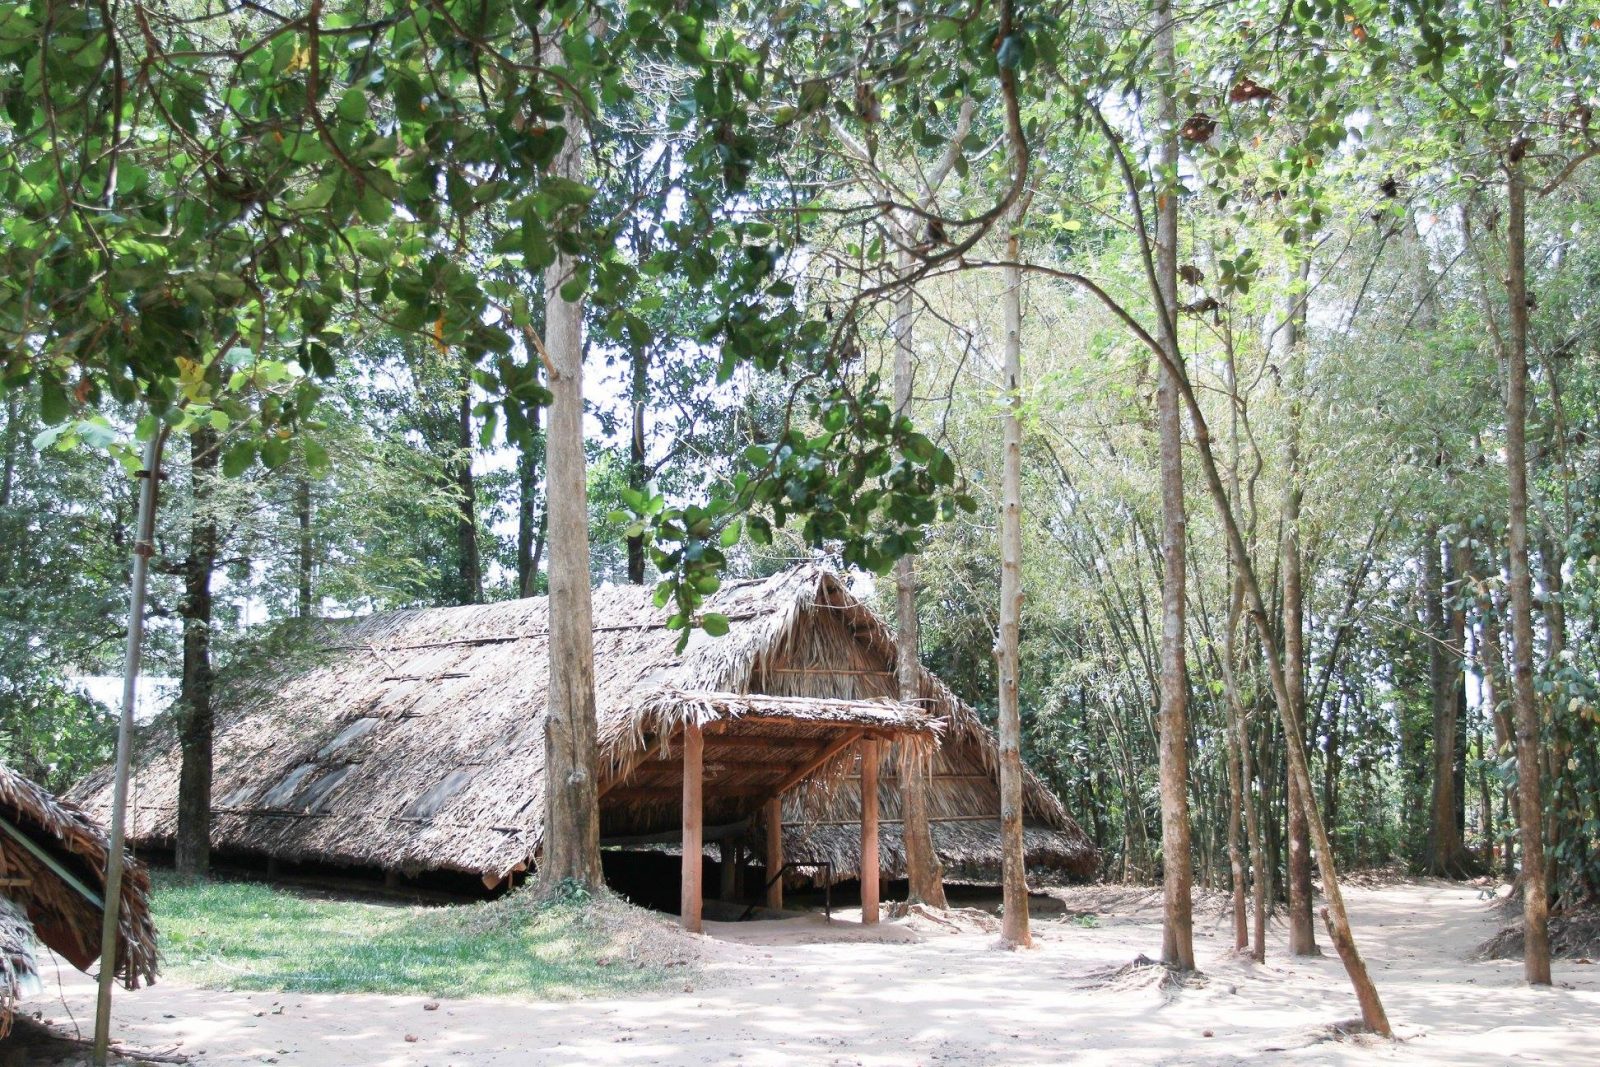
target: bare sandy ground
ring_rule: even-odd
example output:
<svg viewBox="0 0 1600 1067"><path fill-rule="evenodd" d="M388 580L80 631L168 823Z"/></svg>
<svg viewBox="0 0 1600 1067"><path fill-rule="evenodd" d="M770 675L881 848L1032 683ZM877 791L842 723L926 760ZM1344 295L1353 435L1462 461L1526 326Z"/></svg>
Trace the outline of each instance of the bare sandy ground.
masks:
<svg viewBox="0 0 1600 1067"><path fill-rule="evenodd" d="M131 1046L181 1052L203 1065L283 1064L310 1067L520 1067L531 1064L914 1065L1111 1063L1119 1065L1278 1062L1298 1064L1579 1064L1600 1062L1600 966L1558 961L1555 989L1535 992L1520 986L1520 963L1472 961L1472 949L1495 930L1495 918L1473 889L1439 882L1407 882L1347 891L1358 935L1402 1040L1337 1037L1331 1026L1357 1013L1336 958L1288 961L1279 936L1261 968L1230 955L1226 925L1208 913L1197 931L1203 979L1191 987L1160 989L1149 971L1112 979L1109 972L1159 947L1159 918L1145 906L1101 917L1093 928L1059 916L1035 921L1036 950L999 952L990 933L942 933L919 921L863 928L846 912L829 925L820 918L708 926L704 972L665 996L561 1003L458 1000L425 1011L423 998L226 993L196 989L171 980L117 1000L114 1032ZM66 1007L84 1025L92 1016L92 984L70 969L61 975ZM68 1017L60 998L28 1004L63 1023Z"/></svg>

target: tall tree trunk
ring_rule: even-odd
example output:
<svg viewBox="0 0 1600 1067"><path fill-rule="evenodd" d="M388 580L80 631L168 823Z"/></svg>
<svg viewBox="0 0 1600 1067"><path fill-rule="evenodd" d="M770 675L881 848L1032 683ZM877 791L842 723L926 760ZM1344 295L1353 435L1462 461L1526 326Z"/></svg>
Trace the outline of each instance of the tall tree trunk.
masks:
<svg viewBox="0 0 1600 1067"><path fill-rule="evenodd" d="M1242 812L1249 851L1251 905L1253 909L1253 946L1249 951L1255 962L1265 962L1265 950L1268 868L1256 797L1253 747L1249 734L1248 719L1239 685L1238 633L1244 606L1243 580L1239 573L1241 561L1233 559L1230 551L1231 580L1224 640L1224 680L1229 719L1229 745L1237 761L1240 786L1237 803ZM1241 450L1240 418L1242 406L1232 345L1228 346L1225 373L1230 397L1228 491L1235 507L1244 507L1247 501L1240 478ZM1235 891L1236 933L1241 920L1237 914L1242 907L1242 884ZM1252 530L1256 524L1252 491L1248 522Z"/></svg>
<svg viewBox="0 0 1600 1067"><path fill-rule="evenodd" d="M1492 874L1495 869L1496 843L1494 812L1487 768L1488 758L1487 740L1480 721L1475 725L1474 738L1479 760L1477 770L1479 824L1483 835L1482 862L1484 869Z"/></svg>
<svg viewBox="0 0 1600 1067"><path fill-rule="evenodd" d="M573 258L560 253L545 274L545 350L550 363L546 510L549 517L550 564L549 575L550 682L545 731L545 828L539 868L542 891L553 892L564 880L595 888L602 883L598 819L596 715L585 458L583 434L583 300L566 301L560 293L575 268ZM569 103L563 116L568 136L552 167L554 174L581 181L583 132L581 111ZM553 61L559 62L559 32L552 29L545 46Z"/></svg>
<svg viewBox="0 0 1600 1067"><path fill-rule="evenodd" d="M483 596L473 461L475 446L472 409L470 365L463 358L458 406L455 476L458 499L456 530L458 566L458 602L464 604L482 603Z"/></svg>
<svg viewBox="0 0 1600 1067"><path fill-rule="evenodd" d="M179 702L183 710L180 739L181 757L174 863L179 874L189 876L203 875L209 866L214 720L211 650L213 601L212 584L218 549L218 527L211 505L211 489L218 462L218 440L209 424L195 427L189 438L191 497L188 552L181 567L185 593L179 610L182 621L182 667Z"/></svg>
<svg viewBox="0 0 1600 1067"><path fill-rule="evenodd" d="M941 867L932 841L928 799L932 763L928 754L908 746L897 746L897 776L901 791L902 827L908 882L908 902L947 908ZM896 562L897 672L900 701L909 704L919 704L921 697L916 577L913 557L906 555ZM896 299L894 384L897 415L909 418L913 383L913 294L908 287ZM909 252L901 252L901 271L908 273L912 265Z"/></svg>
<svg viewBox="0 0 1600 1067"><path fill-rule="evenodd" d="M92 1060L99 1066L108 1061L112 998L117 968L106 962L116 960L122 927L121 902L134 711L142 650L149 560L154 554L154 529L161 476L162 454L168 428L160 425L145 444L144 459L139 476L138 509L133 543L127 635L123 667L123 682L112 783L112 795L101 921L100 958Z"/></svg>
<svg viewBox="0 0 1600 1067"><path fill-rule="evenodd" d="M296 476L295 489L295 504L298 533L296 565L297 591L296 617L305 621L313 616L313 563L314 559L313 510L310 475L303 472Z"/></svg>
<svg viewBox="0 0 1600 1067"><path fill-rule="evenodd" d="M1281 549L1282 585L1283 671L1288 697L1298 722L1306 724L1305 705L1304 608L1300 524L1303 475L1299 441L1304 369L1300 340L1303 303L1297 299L1283 326L1286 384L1289 394L1288 435ZM1287 778L1287 867L1289 950L1295 956L1318 956L1312 912L1312 862L1305 800L1300 794L1301 785L1292 773ZM1306 753L1305 733L1286 735L1285 744ZM1299 277L1304 284L1310 260L1304 260Z"/></svg>
<svg viewBox="0 0 1600 1067"><path fill-rule="evenodd" d="M1448 638L1454 658L1451 665L1453 729L1452 733L1454 802L1452 815L1459 866L1464 874L1473 874L1470 856L1465 847L1466 766L1468 729L1467 657L1467 607L1472 550L1462 545L1447 545L1447 595L1450 601L1447 615Z"/></svg>
<svg viewBox="0 0 1600 1067"><path fill-rule="evenodd" d="M6 539L7 551L0 551L0 595L6 595L11 583L11 561L26 559L22 538L25 534L26 523L18 523L14 529L7 513L11 507L15 490L17 465L22 431L22 396L20 390L13 388L5 392L5 431L0 440L0 536ZM26 749L20 742L16 750L25 753Z"/></svg>
<svg viewBox="0 0 1600 1067"><path fill-rule="evenodd" d="M1548 933L1548 888L1542 829L1542 813L1540 716L1534 687L1533 600L1529 560L1529 500L1526 432L1528 375L1527 353L1528 319L1526 265L1526 189L1520 161L1521 144L1513 148L1517 158L1506 164L1508 200L1508 293L1510 326L1506 375L1506 460L1509 486L1508 523L1512 649L1512 700L1518 771L1518 821L1521 837L1524 908L1525 979L1532 985L1552 984Z"/></svg>
<svg viewBox="0 0 1600 1067"><path fill-rule="evenodd" d="M6 391L5 404L5 431L0 451L0 511L10 507L14 490L15 476L21 431L21 390L11 389Z"/></svg>
<svg viewBox="0 0 1600 1067"><path fill-rule="evenodd" d="M1304 737L1304 729L1289 695L1281 656L1257 575L1246 553L1246 546L1212 448L1210 430L1192 384L1188 382L1181 363L1163 356L1163 364L1179 387L1190 418L1196 449L1207 487L1227 539L1229 550L1242 561L1239 572L1245 583L1246 604L1264 652L1263 656L1285 736ZM1307 755L1302 745L1286 744L1290 775L1295 779L1325 886L1326 905L1321 912L1359 1002L1365 1028L1386 1037L1392 1033L1383 1005L1355 943L1337 877L1337 869L1326 829L1316 804Z"/></svg>
<svg viewBox="0 0 1600 1067"><path fill-rule="evenodd" d="M650 402L650 355L642 346L634 349L629 358L633 374L631 393L632 431L628 436L628 487L641 494L649 481L649 472L645 467L644 426L645 405ZM628 538L628 581L635 585L644 585L644 534Z"/></svg>
<svg viewBox="0 0 1600 1067"><path fill-rule="evenodd" d="M542 550L548 509L538 510L540 468L544 462L545 440L541 426L541 408L535 407L529 414L529 426L524 437L518 444L517 474L518 484L518 523L517 532L518 596L533 597L537 591L537 578Z"/></svg>
<svg viewBox="0 0 1600 1067"><path fill-rule="evenodd" d="M1338 825L1339 781L1342 768L1342 758L1340 742L1341 718L1341 709L1346 698L1354 699L1354 694L1348 694L1341 686L1341 690L1329 704L1329 711L1326 726L1326 746L1325 753L1322 803L1326 820L1333 825Z"/></svg>
<svg viewBox="0 0 1600 1067"><path fill-rule="evenodd" d="M1461 658L1453 627L1459 612L1447 612L1444 603L1446 595L1440 532L1436 526L1426 531L1423 563L1428 634L1434 744L1427 872L1442 877L1460 877L1465 873L1464 846L1457 829L1456 816L1457 791L1455 774L1458 715L1457 700Z"/></svg>
<svg viewBox="0 0 1600 1067"><path fill-rule="evenodd" d="M1235 580L1232 589L1224 639L1224 665L1223 678L1228 714L1225 753L1228 776L1228 806L1227 847L1231 871L1233 922L1236 952L1247 951L1250 945L1248 911L1248 869L1241 842L1243 814L1245 804L1243 770L1244 753L1241 707L1235 671L1235 641L1242 599Z"/></svg>
<svg viewBox="0 0 1600 1067"><path fill-rule="evenodd" d="M1003 891L1002 943L1012 947L1031 947L1023 829L1023 774L1020 752L1021 727L1018 689L1020 616L1023 595L1021 587L1021 394L1020 390L1021 268L1010 265L1004 269L1004 314L1003 377L1006 411L1003 423L1000 613L996 649L999 695L1000 800ZM1007 240L1007 262L1018 263L1020 215L1011 219L1013 229Z"/></svg>
<svg viewBox="0 0 1600 1067"><path fill-rule="evenodd" d="M1182 459L1182 419L1173 375L1164 365L1160 370L1157 397L1163 529L1162 613L1159 742L1159 768L1162 826L1164 916L1162 962L1186 972L1195 968L1192 923L1192 866L1188 793L1187 675L1185 657L1186 559L1186 522ZM1175 182L1178 161L1175 38L1171 7L1165 0L1157 5L1156 56L1161 87L1159 107L1161 135L1158 148L1160 181L1156 226L1156 280L1165 327L1161 339L1173 364L1180 362L1176 332L1177 298L1177 194L1168 182Z"/></svg>
<svg viewBox="0 0 1600 1067"><path fill-rule="evenodd" d="M1290 778L1294 781L1324 883L1327 904L1321 913L1358 999L1366 1029L1387 1037L1392 1032L1379 995L1354 941L1342 895L1330 841L1316 804L1307 755L1303 744L1285 744ZM1304 730L1292 700L1270 626L1268 612L1252 567L1247 563L1241 568L1248 604L1264 649L1269 676L1286 738L1304 737ZM1196 425L1202 459L1211 493L1223 518L1227 535L1235 551L1243 557L1243 542L1234 519L1227 509L1227 499L1198 415L1198 407L1191 392L1186 396Z"/></svg>
<svg viewBox="0 0 1600 1067"><path fill-rule="evenodd" d="M1259 806L1254 797L1255 770L1247 719L1241 707L1237 722L1238 741L1241 763L1241 774L1245 791L1244 808L1247 837L1250 847L1252 871L1252 935L1251 958L1259 963L1265 962L1265 948L1270 870L1264 836L1260 823Z"/></svg>

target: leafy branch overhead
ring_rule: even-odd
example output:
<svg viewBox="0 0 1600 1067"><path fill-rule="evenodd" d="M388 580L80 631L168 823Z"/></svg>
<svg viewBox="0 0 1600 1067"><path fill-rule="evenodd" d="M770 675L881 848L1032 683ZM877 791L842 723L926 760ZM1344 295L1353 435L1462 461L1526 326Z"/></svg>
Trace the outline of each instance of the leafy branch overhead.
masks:
<svg viewBox="0 0 1600 1067"><path fill-rule="evenodd" d="M526 294L559 251L577 264L561 295L624 312L643 278L673 275L719 308L694 342L720 348L723 380L741 366L809 376L795 420L823 419L829 431L810 439L797 430L784 456L708 507L718 514L781 501L785 511L815 511L811 537L862 536L874 511L908 512L911 483L952 484L947 462L925 447L886 459L901 436L866 395L851 400L849 433L835 423L849 361L839 334L814 318L780 266L805 235L752 216L760 160L804 132L769 120L764 109L793 84L792 71L773 63L774 40L755 47L718 22L718 4L636 0L619 3L336 2L317 0L299 9L259 6L194 13L170 4L0 4L0 86L13 132L0 159L0 192L19 207L5 215L0 325L6 386L39 388L51 446L108 442L95 412L109 404L146 408L139 434L204 425L225 436L225 473L285 463L293 437L319 433L316 404L344 358L395 331L417 334L471 362L482 414L520 434L548 395L537 374L537 314ZM617 240L627 212L598 218L594 188L550 170L570 132L565 107L591 120L635 95L636 72L653 63L676 71L682 90L656 119L660 141L676 145L670 177L674 207L648 257L625 257ZM850 49L813 11L793 14L787 38L811 41L820 61ZM970 29L947 46L971 58L960 70L994 69L982 31ZM852 557L876 563L911 546L902 532L851 548ZM923 473L898 472L860 504L845 498L908 463ZM668 572L698 560L666 553ZM326 450L310 444L307 459L320 470Z"/></svg>

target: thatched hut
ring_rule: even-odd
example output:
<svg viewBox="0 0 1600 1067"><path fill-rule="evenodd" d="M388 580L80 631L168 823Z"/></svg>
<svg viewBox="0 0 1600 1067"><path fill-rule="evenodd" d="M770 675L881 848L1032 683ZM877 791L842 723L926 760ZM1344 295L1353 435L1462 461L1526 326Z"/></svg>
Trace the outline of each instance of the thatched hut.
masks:
<svg viewBox="0 0 1600 1067"><path fill-rule="evenodd" d="M684 653L647 588L606 586L594 592L594 636L601 761L601 833L608 844L689 843L766 836L774 800L782 799L784 853L803 857L823 847L849 877L862 867L863 807L843 780L876 771L889 742L937 747L934 834L955 865L980 855L984 821L994 828L999 796L974 780L995 770L995 745L974 714L928 673L915 706L895 700L892 633L835 573L807 566L767 579L729 583L705 606L730 620L727 636L693 635ZM537 863L544 806L543 736L549 648L547 599L530 598L487 605L391 612L327 626L310 661L289 661L237 684L220 702L214 756L213 843L217 850L399 871L451 870L478 874L491 886ZM151 845L169 845L175 833L180 750L169 727L143 744L134 775L130 838ZM1037 863L1087 874L1095 862L1092 846L1046 789L1030 778L1027 800ZM875 853L891 876L901 862L893 789L879 791L889 818ZM92 805L109 796L103 775L79 788ZM700 811L688 811L690 777L703 787ZM686 776L697 751L701 772Z"/></svg>
<svg viewBox="0 0 1600 1067"><path fill-rule="evenodd" d="M33 945L35 939L85 971L99 958L108 840L102 829L83 812L0 763L0 1035L9 1027L11 1006L35 973ZM116 974L130 990L155 979L157 970L155 933L149 912L149 876L142 866L129 860L122 883Z"/></svg>

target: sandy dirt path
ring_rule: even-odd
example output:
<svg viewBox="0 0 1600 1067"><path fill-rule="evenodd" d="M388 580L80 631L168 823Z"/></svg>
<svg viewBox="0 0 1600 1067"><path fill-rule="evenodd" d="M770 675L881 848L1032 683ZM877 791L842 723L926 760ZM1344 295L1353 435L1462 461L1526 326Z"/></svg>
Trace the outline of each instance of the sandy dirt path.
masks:
<svg viewBox="0 0 1600 1067"><path fill-rule="evenodd" d="M1355 1014L1355 1004L1336 958L1288 962L1279 937L1261 968L1228 955L1224 922L1207 918L1198 929L1203 982L1194 988L1161 990L1146 972L1108 981L1107 973L1159 947L1159 922L1149 909L1101 918L1093 928L1059 917L1036 921L1037 949L1013 954L995 950L993 934L937 933L890 923L872 931L842 919L708 925L706 970L683 989L641 998L554 1003L448 999L429 1012L423 998L215 992L168 981L118 999L114 1031L131 1046L184 1052L206 1067L270 1063L316 1067L519 1067L532 1064L809 1064L878 1067L978 1064L1225 1064L1262 1061L1302 1064L1582 1064L1600 1058L1600 966L1557 962L1556 988L1536 993L1520 986L1520 963L1469 961L1471 950L1495 929L1494 917L1472 889L1435 881L1346 890L1358 936L1402 1041L1333 1038L1328 1027ZM80 1022L92 1017L92 985L71 970L62 975L67 1005ZM66 1019L61 1000L34 1003L59 1022Z"/></svg>

